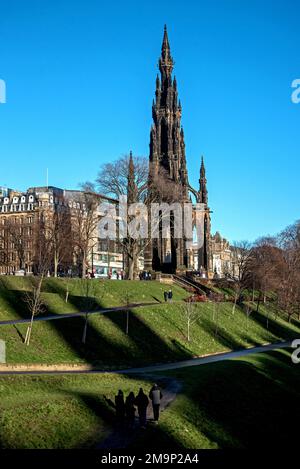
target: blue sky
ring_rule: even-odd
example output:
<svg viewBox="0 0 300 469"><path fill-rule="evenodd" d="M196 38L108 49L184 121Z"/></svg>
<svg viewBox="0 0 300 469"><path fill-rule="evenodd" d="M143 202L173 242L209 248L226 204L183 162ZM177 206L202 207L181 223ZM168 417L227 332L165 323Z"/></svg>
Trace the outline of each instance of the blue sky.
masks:
<svg viewBox="0 0 300 469"><path fill-rule="evenodd" d="M79 182L94 179L101 164L129 152L148 157L151 108L164 25L167 25L183 112L182 122L184 127L190 183L198 187L200 159L204 153L207 172L209 200L212 211L212 227L230 240L254 239L261 235L275 233L299 218L300 126L300 105L291 103L292 81L300 77L299 40L300 3L296 1L229 0L205 1L139 1L63 0L0 0L0 79L5 80L7 88L7 104L0 104L0 144L1 170L0 185L21 189L45 184L47 166L49 170L49 184L67 188L77 188Z"/></svg>

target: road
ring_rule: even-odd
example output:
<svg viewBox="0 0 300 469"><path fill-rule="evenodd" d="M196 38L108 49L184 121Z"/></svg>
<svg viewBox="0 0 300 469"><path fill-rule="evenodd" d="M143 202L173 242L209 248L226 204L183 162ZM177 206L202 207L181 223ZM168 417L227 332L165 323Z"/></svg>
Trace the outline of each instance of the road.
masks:
<svg viewBox="0 0 300 469"><path fill-rule="evenodd" d="M48 375L71 374L102 374L106 373L113 374L141 374L158 372L179 369L187 367L196 366L242 357L251 354L265 352L278 349L291 347L292 340L287 342L283 342L259 346L241 350L215 354L203 357L190 359L171 363L167 363L142 367L138 367L120 370L114 370L110 371L108 370L86 369L87 370L73 369L59 370L51 369L51 365L47 366L47 370L25 370L15 371L14 369L0 371L0 375Z"/></svg>

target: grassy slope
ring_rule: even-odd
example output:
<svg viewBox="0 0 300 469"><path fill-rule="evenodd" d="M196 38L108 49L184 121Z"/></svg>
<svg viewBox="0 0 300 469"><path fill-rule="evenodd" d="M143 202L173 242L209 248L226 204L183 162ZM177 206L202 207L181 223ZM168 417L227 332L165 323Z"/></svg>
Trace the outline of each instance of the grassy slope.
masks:
<svg viewBox="0 0 300 469"><path fill-rule="evenodd" d="M249 320L241 309L237 308L235 314L231 315L231 303L221 303L215 308L213 303L201 303L197 305L198 318L191 330L191 342L186 341L186 323L183 312L183 304L176 302L172 304L161 304L143 307L130 312L129 335L125 335L126 312L115 312L104 315L93 315L89 319L86 347L81 342L84 318L66 319L35 324L31 344L27 348L22 341L27 325L0 326L0 337L7 342L7 363L35 362L40 363L88 362L96 363L103 367L120 367L175 360L213 352L240 348L268 342L297 337L299 333L299 323L290 325L278 317L277 322L272 315L269 320L269 329L266 328L266 310L258 314L253 311ZM156 282L94 281L90 283L93 289L94 302L103 306L124 304L124 299L128 291L130 301L135 302L155 301L154 297L161 299L165 286ZM80 280L46 279L44 297L48 312L55 313L77 311L85 305L84 289ZM30 278L21 278L5 277L2 281L7 282L6 288L1 288L0 319L9 319L16 316L29 317L23 301L24 290L29 287ZM180 300L186 296L186 292L180 288L173 286L174 300ZM64 300L67 281L71 293L68 304Z"/></svg>
<svg viewBox="0 0 300 469"><path fill-rule="evenodd" d="M299 441L290 420L298 421L300 417L299 404L300 379L299 368L291 363L290 353L282 350L239 359L184 369L168 374L183 381L184 385L181 393L176 400L161 416L159 427L149 426L134 444L135 448L161 449L182 448L216 448L265 446L263 448L285 446L291 447ZM0 448L55 448L88 447L102 440L112 428L114 413L104 400L103 394L112 399L119 388L123 389L126 395L132 389L135 393L141 384L147 392L152 384L139 378L111 375L84 375L69 376L34 376L0 377Z"/></svg>
<svg viewBox="0 0 300 469"><path fill-rule="evenodd" d="M159 431L150 427L135 443L134 447L142 447L146 444L149 449L186 447L185 448L262 448L298 447L298 435L292 422L298 422L300 417L299 399L300 395L300 383L299 366L291 363L290 352L281 350L267 353L249 356L240 359L185 369L171 374L184 382L183 392L167 411L162 414Z"/></svg>
<svg viewBox="0 0 300 469"><path fill-rule="evenodd" d="M132 390L136 393L141 384L148 390L149 384L115 375L94 376L76 375L77 376L40 377L20 376L0 377L0 448L67 448L90 447L103 440L111 430L114 419L114 411L106 403L102 395L107 395L112 399L119 388L123 389L126 395Z"/></svg>

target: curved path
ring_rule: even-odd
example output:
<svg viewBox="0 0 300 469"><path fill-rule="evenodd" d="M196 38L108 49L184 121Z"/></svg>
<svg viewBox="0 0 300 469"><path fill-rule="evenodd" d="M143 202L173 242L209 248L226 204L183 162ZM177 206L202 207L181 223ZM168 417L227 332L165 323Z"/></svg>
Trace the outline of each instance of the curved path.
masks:
<svg viewBox="0 0 300 469"><path fill-rule="evenodd" d="M17 370L17 365L12 365L10 369L8 364L0 366L0 375L16 375L20 374L25 375L48 374L46 375L55 374L108 374L139 374L152 373L177 369L193 366L203 365L209 363L218 362L230 359L238 358L244 356L255 353L259 353L278 349L291 347L292 341L275 343L229 352L213 354L201 357L176 362L140 367L118 370L101 370L93 369L92 366L84 369L73 368L67 369L51 369L51 365L47 365L45 369L25 369Z"/></svg>
<svg viewBox="0 0 300 469"><path fill-rule="evenodd" d="M134 441L141 430L139 424L138 418L136 414L135 421L135 425L133 429L129 430L125 427L115 427L111 433L100 444L95 447L98 449L118 449L125 448ZM159 380L163 396L160 406L160 412L163 412L175 399L182 387L182 385L178 380L167 377L158 377L154 375L150 375L153 381ZM147 409L147 424L154 424L152 406L150 402Z"/></svg>
<svg viewBox="0 0 300 469"><path fill-rule="evenodd" d="M144 306L160 305L162 303L158 301L154 302L136 303L129 304L124 306L118 306L99 310L89 311L85 311L74 313L52 314L51 315L34 317L33 321L36 322L42 321L46 321L70 318L86 316L86 315L101 314L118 311L127 311L125 310L130 309L138 308ZM26 323L30 323L32 318L26 318L24 319L17 319L0 321L0 326L7 325L12 325Z"/></svg>

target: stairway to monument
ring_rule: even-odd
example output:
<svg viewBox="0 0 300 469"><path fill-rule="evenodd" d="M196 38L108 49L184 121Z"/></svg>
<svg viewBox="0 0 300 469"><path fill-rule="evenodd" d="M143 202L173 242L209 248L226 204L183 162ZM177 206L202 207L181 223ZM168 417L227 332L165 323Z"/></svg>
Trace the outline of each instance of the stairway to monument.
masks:
<svg viewBox="0 0 300 469"><path fill-rule="evenodd" d="M184 274L173 274L173 281L180 286L186 289L187 291L196 293L202 295L206 296L209 290L207 287L204 289L202 285L200 286L196 281L189 277ZM205 291L206 288L207 291Z"/></svg>

